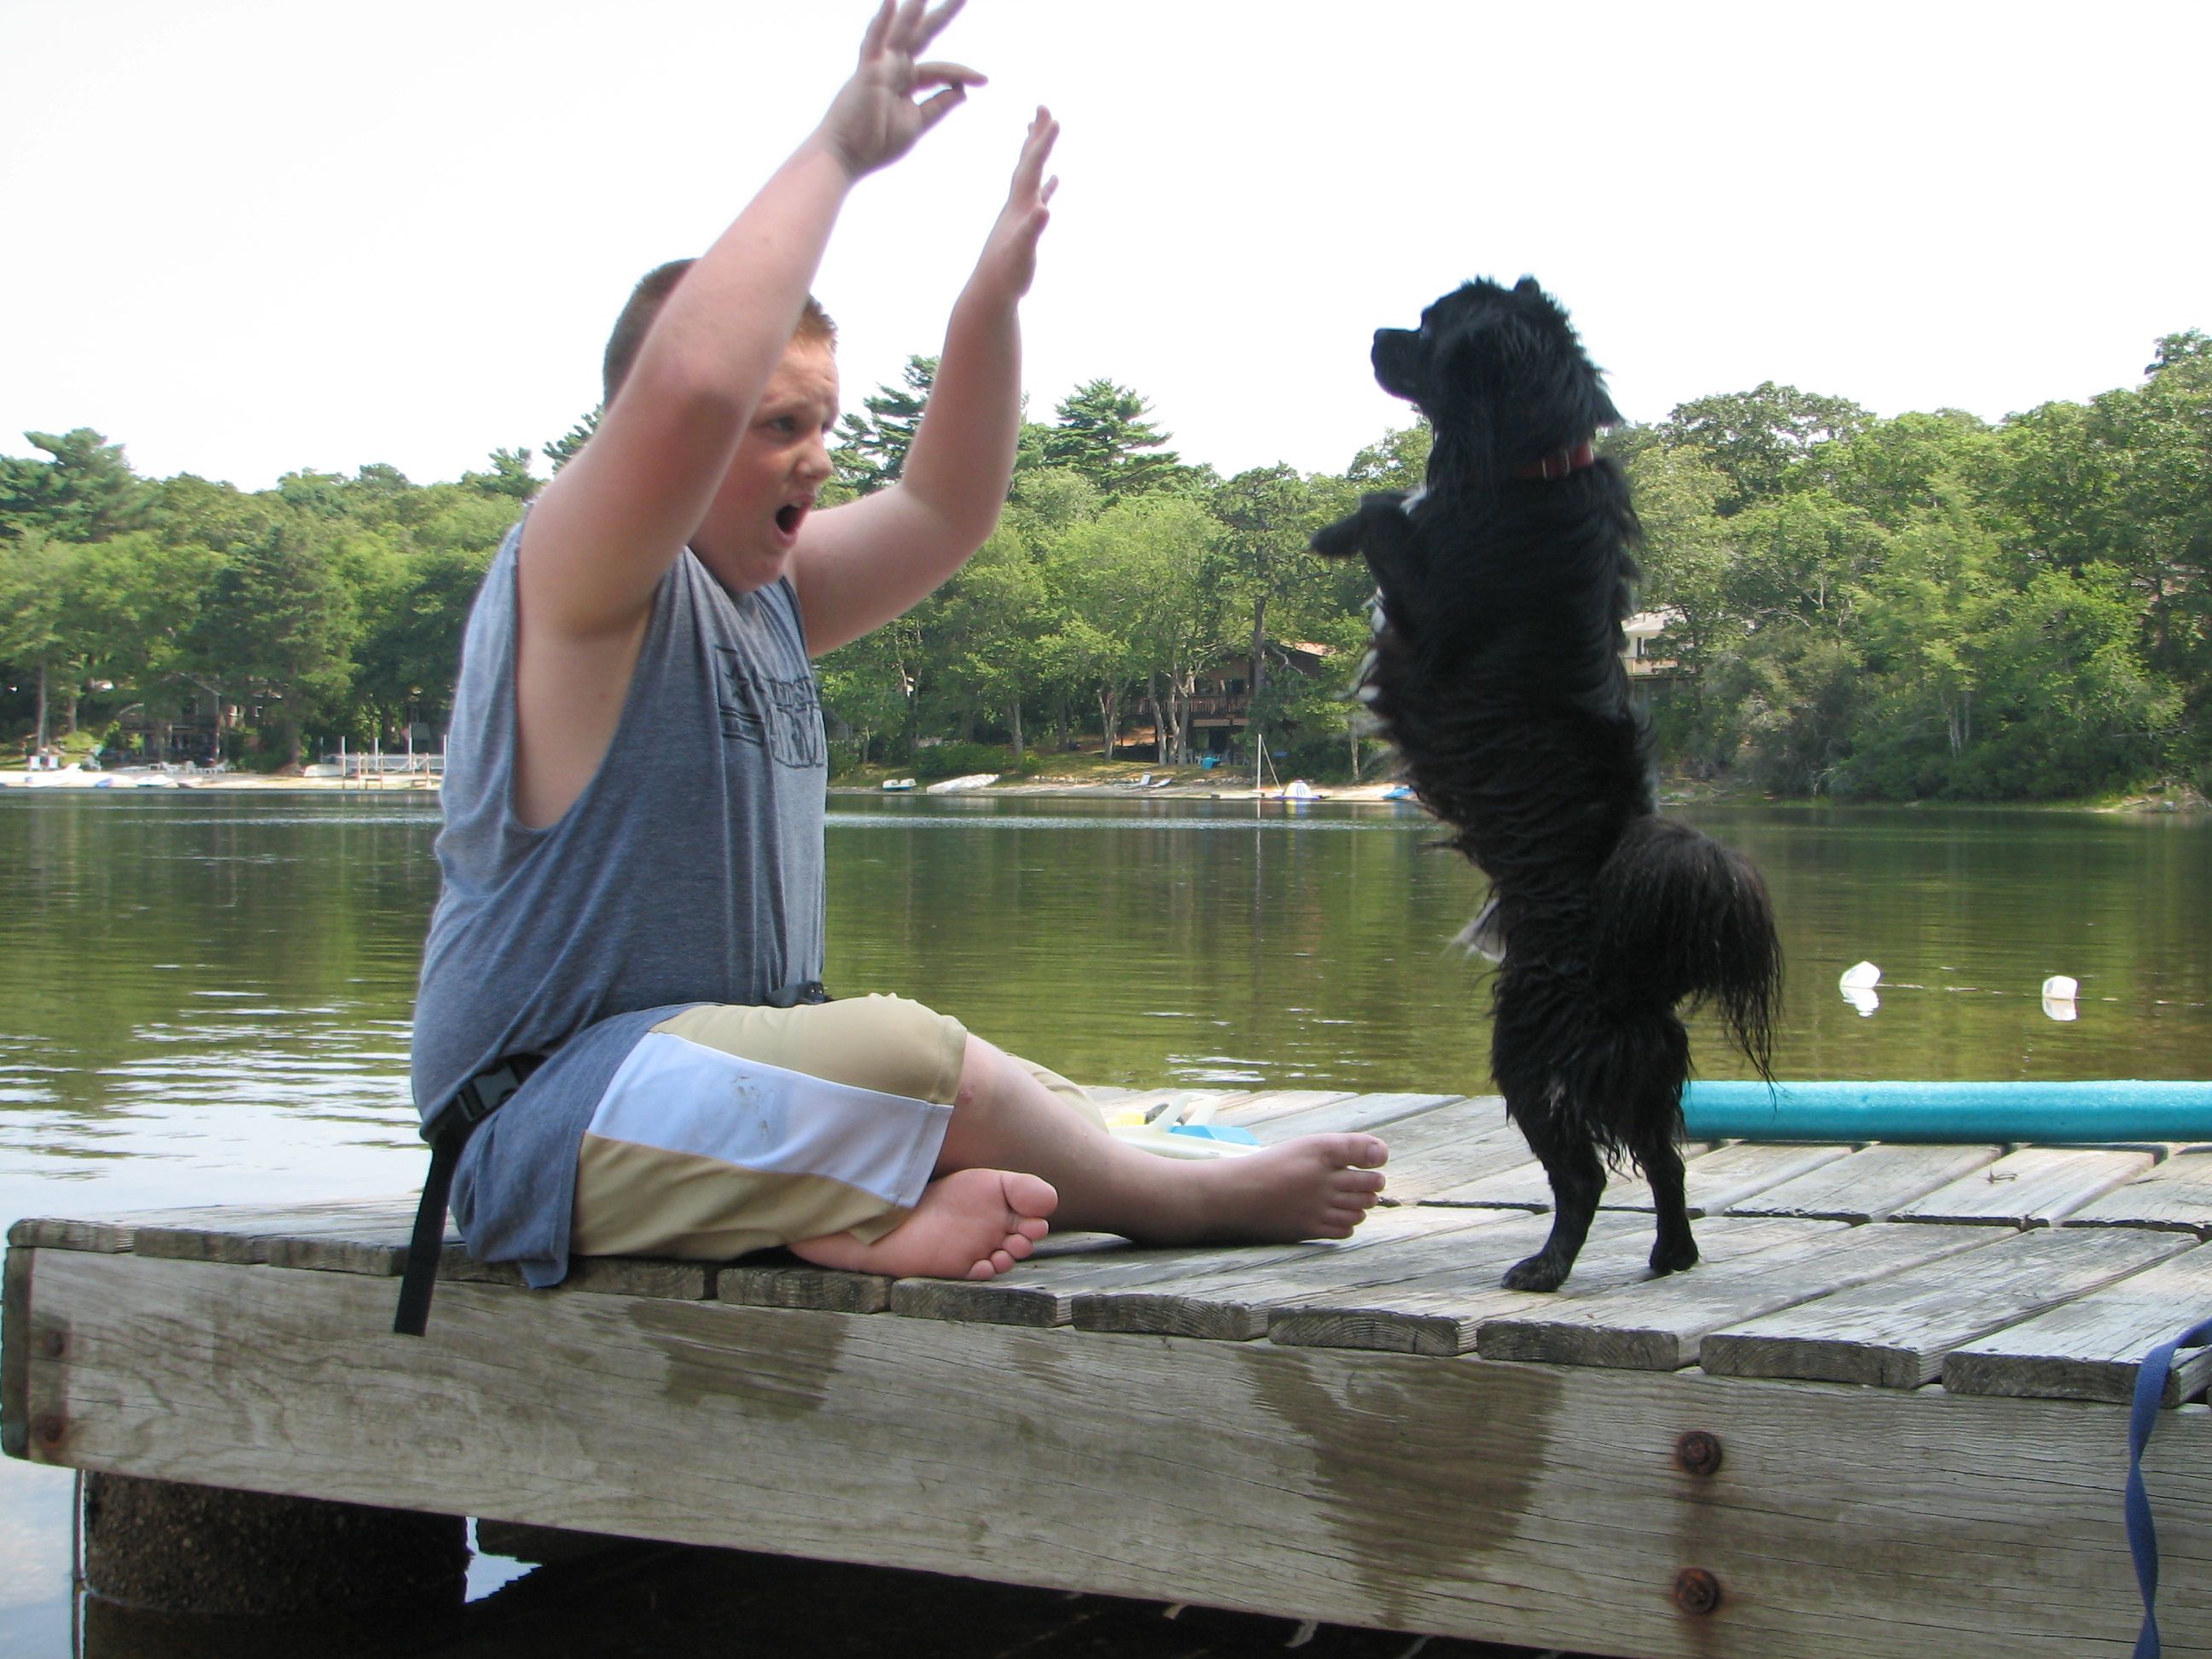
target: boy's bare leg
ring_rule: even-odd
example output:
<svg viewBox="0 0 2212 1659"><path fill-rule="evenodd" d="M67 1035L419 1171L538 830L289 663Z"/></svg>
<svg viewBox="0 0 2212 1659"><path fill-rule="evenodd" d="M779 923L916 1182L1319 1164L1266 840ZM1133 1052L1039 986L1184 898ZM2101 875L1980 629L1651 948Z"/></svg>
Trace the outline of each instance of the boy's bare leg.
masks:
<svg viewBox="0 0 2212 1659"><path fill-rule="evenodd" d="M939 1170L1016 1170L1042 1177L1059 1193L1052 1223L1063 1229L1119 1232L1149 1243L1263 1242L1348 1237L1378 1199L1388 1148L1378 1138L1364 1133L1316 1134L1285 1141L1249 1154L1201 1160L1167 1158L1118 1139L1073 1111L997 1048L970 1036L954 1111L939 1157Z"/></svg>
<svg viewBox="0 0 2212 1659"><path fill-rule="evenodd" d="M909 1276L989 1279L1028 1255L1052 1222L1069 1230L1118 1232L1148 1243L1267 1242L1348 1237L1378 1199L1388 1148L1372 1134L1333 1133L1304 1136L1248 1154L1201 1161L1166 1158L1121 1141L1073 1110L994 1046L969 1036L958 1091L933 1180L909 1219L872 1244L844 1233L793 1243L793 1252L819 1265Z"/></svg>

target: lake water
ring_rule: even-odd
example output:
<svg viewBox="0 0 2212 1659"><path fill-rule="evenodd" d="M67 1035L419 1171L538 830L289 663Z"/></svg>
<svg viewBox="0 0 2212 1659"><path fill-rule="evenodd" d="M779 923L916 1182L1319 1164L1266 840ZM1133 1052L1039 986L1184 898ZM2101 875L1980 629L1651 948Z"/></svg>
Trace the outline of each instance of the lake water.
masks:
<svg viewBox="0 0 2212 1659"><path fill-rule="evenodd" d="M0 791L0 1222L27 1214L393 1193L419 1183L422 1164L404 1077L416 952L434 892L435 802L417 795L132 794ZM1117 799L841 797L831 803L829 981L834 991L896 990L960 1016L980 1033L1078 1079L1103 1084L1486 1092L1484 982L1446 942L1480 902L1480 884L1409 807ZM1790 1079L2200 1079L2212 1074L2212 827L2197 819L2030 811L1725 806L1681 814L1750 854L1765 872L1784 928L1790 975L1776 1072ZM0 1461L0 1658L69 1652L69 1480ZM1838 993L1838 975L1863 958L1884 970L1878 1009L1862 1014ZM2081 981L2077 1019L2047 1017L2037 988L2052 973ZM1695 1052L1706 1075L1742 1076L1742 1064L1708 1035Z"/></svg>

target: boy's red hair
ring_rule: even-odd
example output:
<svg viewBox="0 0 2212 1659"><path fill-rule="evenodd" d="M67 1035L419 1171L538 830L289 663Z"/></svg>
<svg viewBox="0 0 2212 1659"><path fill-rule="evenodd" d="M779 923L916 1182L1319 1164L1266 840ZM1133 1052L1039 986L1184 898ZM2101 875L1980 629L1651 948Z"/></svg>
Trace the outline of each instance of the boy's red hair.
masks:
<svg viewBox="0 0 2212 1659"><path fill-rule="evenodd" d="M627 377L645 338L664 303L694 261L684 258L667 262L650 271L636 284L609 338L603 361L603 404L611 405L621 384ZM793 337L794 341L817 342L835 349L836 337L835 323L811 294L806 299Z"/></svg>

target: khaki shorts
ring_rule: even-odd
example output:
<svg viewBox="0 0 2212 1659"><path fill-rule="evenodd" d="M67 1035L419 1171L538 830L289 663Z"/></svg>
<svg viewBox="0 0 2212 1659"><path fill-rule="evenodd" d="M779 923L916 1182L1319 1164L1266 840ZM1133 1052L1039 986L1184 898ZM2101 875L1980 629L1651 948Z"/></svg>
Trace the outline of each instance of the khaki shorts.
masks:
<svg viewBox="0 0 2212 1659"><path fill-rule="evenodd" d="M763 1248L845 1231L872 1241L898 1225L933 1175L964 1061L969 1033L958 1021L902 998L875 995L792 1008L712 1005L696 1006L657 1024L633 1050L604 1094L580 1148L571 1249L579 1255L639 1255L721 1261ZM1097 1122L1100 1115L1079 1087L1041 1066L1018 1060L1042 1085Z"/></svg>

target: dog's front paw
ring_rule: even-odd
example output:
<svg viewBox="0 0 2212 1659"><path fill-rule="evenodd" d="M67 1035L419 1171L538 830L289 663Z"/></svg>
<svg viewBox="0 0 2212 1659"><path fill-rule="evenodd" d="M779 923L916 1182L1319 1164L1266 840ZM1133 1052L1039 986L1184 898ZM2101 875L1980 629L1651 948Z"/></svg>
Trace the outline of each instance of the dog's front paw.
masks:
<svg viewBox="0 0 2212 1659"><path fill-rule="evenodd" d="M1310 543L1312 550L1325 556L1346 557L1357 556L1362 551L1362 514L1355 513L1316 532Z"/></svg>
<svg viewBox="0 0 2212 1659"><path fill-rule="evenodd" d="M1540 1252L1520 1261L1507 1271L1502 1281L1504 1287L1518 1291L1548 1292L1556 1290L1567 1278L1572 1264L1559 1262L1547 1253Z"/></svg>
<svg viewBox="0 0 2212 1659"><path fill-rule="evenodd" d="M1693 1238L1686 1237L1676 1242L1662 1238L1656 1243L1650 1259L1650 1269L1655 1275L1663 1275L1686 1269L1695 1265L1699 1259L1699 1252Z"/></svg>

